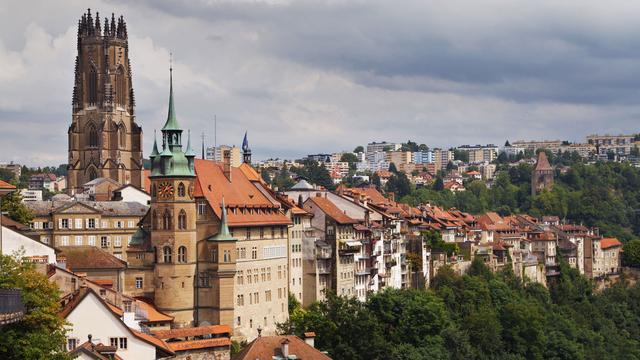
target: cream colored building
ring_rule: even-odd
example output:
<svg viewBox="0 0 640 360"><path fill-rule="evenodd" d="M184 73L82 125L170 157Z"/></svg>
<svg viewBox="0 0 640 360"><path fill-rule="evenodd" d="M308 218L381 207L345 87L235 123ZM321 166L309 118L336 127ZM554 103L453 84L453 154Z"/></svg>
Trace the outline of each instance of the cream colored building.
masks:
<svg viewBox="0 0 640 360"><path fill-rule="evenodd" d="M290 215L292 219L293 226L289 227L289 244L288 248L289 266L289 293L293 295L298 301L302 303L304 299L303 294L304 290L303 281L304 276L303 265L303 239L306 233L311 227L311 221L312 215L295 205L290 211Z"/></svg>
<svg viewBox="0 0 640 360"><path fill-rule="evenodd" d="M148 207L137 202L85 201L34 201L24 203L34 216L29 226L42 243L56 247L65 246L97 246L121 259L125 259L125 252L132 235L137 231L139 221L146 214Z"/></svg>

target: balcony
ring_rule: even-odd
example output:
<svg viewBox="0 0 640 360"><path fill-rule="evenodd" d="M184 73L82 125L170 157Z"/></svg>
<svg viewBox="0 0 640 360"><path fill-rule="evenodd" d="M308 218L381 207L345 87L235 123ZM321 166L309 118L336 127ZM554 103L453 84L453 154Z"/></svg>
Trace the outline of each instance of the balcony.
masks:
<svg viewBox="0 0 640 360"><path fill-rule="evenodd" d="M361 249L361 243L357 241L347 241L343 242L340 242L339 247L339 252L342 254L352 254L359 253Z"/></svg>
<svg viewBox="0 0 640 360"><path fill-rule="evenodd" d="M332 253L331 248L321 248L317 250L316 255L318 259L329 259L332 257Z"/></svg>
<svg viewBox="0 0 640 360"><path fill-rule="evenodd" d="M331 267L327 265L319 264L318 263L317 269L317 273L323 275L330 274L331 272Z"/></svg>
<svg viewBox="0 0 640 360"><path fill-rule="evenodd" d="M0 289L0 326L17 322L23 318L25 309L21 297L21 290L17 289Z"/></svg>
<svg viewBox="0 0 640 360"><path fill-rule="evenodd" d="M365 268L364 268L356 270L356 275L361 276L371 275L372 269L371 267L367 267Z"/></svg>

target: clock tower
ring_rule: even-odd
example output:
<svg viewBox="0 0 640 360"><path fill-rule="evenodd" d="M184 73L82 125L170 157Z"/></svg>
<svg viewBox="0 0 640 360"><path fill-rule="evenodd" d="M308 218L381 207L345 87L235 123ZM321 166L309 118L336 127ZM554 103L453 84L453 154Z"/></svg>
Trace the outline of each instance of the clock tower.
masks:
<svg viewBox="0 0 640 360"><path fill-rule="evenodd" d="M162 151L159 153L156 139L150 157L152 167L150 175L151 187L150 217L151 223L151 241L155 254L154 278L155 286L154 301L158 309L175 317L176 324L180 326L193 326L194 312L194 290L196 267L196 206L194 198L195 171L194 166L195 152L191 149L189 136L186 151L182 149L182 130L178 124L174 107L171 68L170 73L170 91L168 117L162 130Z"/></svg>

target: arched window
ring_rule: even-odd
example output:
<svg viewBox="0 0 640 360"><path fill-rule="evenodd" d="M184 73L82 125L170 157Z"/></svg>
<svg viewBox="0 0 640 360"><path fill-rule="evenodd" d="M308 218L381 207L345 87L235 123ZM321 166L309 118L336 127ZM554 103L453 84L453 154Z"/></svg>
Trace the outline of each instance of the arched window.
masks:
<svg viewBox="0 0 640 360"><path fill-rule="evenodd" d="M97 103L97 95L98 81L97 72L96 70L92 65L89 72L88 87L88 99L89 105L96 105Z"/></svg>
<svg viewBox="0 0 640 360"><path fill-rule="evenodd" d="M152 213L152 222L151 226L154 230L158 228L158 221L157 214L156 210L153 210Z"/></svg>
<svg viewBox="0 0 640 360"><path fill-rule="evenodd" d="M178 250L178 262L181 263L186 263L187 261L187 250L185 246L180 246Z"/></svg>
<svg viewBox="0 0 640 360"><path fill-rule="evenodd" d="M115 80L116 82L115 86L116 94L115 93L116 104L123 106L125 105L126 89L126 82L122 66L120 66L117 71Z"/></svg>
<svg viewBox="0 0 640 360"><path fill-rule="evenodd" d="M172 261L172 251L171 247L167 246L166 245L163 249L163 262L166 263L171 263Z"/></svg>
<svg viewBox="0 0 640 360"><path fill-rule="evenodd" d="M184 209L182 209L179 214L178 219L178 229L183 230L187 229L186 224L186 213Z"/></svg>
<svg viewBox="0 0 640 360"><path fill-rule="evenodd" d="M118 127L117 131L118 137L119 147L122 148L126 147L126 129L123 124L120 124Z"/></svg>
<svg viewBox="0 0 640 360"><path fill-rule="evenodd" d="M89 181L93 180L97 178L97 173L95 169L96 168L90 168L88 173L89 175Z"/></svg>
<svg viewBox="0 0 640 360"><path fill-rule="evenodd" d="M178 196L183 197L185 196L185 187L183 183L181 181L180 184L178 186L178 192L177 190Z"/></svg>
<svg viewBox="0 0 640 360"><path fill-rule="evenodd" d="M170 230L172 227L172 220L171 211L170 213L169 209L166 209L163 215L163 229L166 230Z"/></svg>
<svg viewBox="0 0 640 360"><path fill-rule="evenodd" d="M98 145L98 133L94 125L90 124L88 128L88 143L89 147L97 147Z"/></svg>

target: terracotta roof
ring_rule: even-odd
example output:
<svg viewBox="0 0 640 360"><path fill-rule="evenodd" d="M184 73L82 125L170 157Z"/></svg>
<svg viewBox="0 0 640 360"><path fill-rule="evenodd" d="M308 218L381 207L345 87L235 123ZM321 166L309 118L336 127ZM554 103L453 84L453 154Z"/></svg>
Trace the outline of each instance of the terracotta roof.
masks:
<svg viewBox="0 0 640 360"><path fill-rule="evenodd" d="M137 337L171 354L174 354L173 350L169 347L167 343L162 340L150 335L137 331L130 329L133 334Z"/></svg>
<svg viewBox="0 0 640 360"><path fill-rule="evenodd" d="M163 313L158 310L152 305L145 301L140 299L136 299L136 305L144 311L146 315L147 320L143 321L146 323L163 322L169 322L173 321L174 317Z"/></svg>
<svg viewBox="0 0 640 360"><path fill-rule="evenodd" d="M194 340L175 342L171 342L167 343L172 350L176 352L179 351L191 350L207 348L223 347L227 347L231 345L231 340L227 337L223 337L221 338L212 338L208 339Z"/></svg>
<svg viewBox="0 0 640 360"><path fill-rule="evenodd" d="M209 326L205 326L188 328L181 328L166 330L152 330L153 334L160 339L181 338L214 334L214 335L227 334L231 334L232 330L229 326L225 325L213 325Z"/></svg>
<svg viewBox="0 0 640 360"><path fill-rule="evenodd" d="M16 189L16 187L15 186L8 183L2 180L0 180L0 189Z"/></svg>
<svg viewBox="0 0 640 360"><path fill-rule="evenodd" d="M72 271L92 269L126 269L126 262L117 258L108 252L94 246L63 246L58 248L61 250L61 255L65 256L67 260L67 267Z"/></svg>
<svg viewBox="0 0 640 360"><path fill-rule="evenodd" d="M384 170L379 170L375 173L381 178L388 178L392 176L393 175L390 171Z"/></svg>
<svg viewBox="0 0 640 360"><path fill-rule="evenodd" d="M107 346L100 343L94 345L92 342L86 341L86 342L78 346L73 350L68 353L71 355L79 355L77 356L71 356L74 358L78 357L81 352L93 359L102 360L110 360L114 359L119 360L122 358L116 354L117 348L114 346Z"/></svg>
<svg viewBox="0 0 640 360"><path fill-rule="evenodd" d="M116 314L120 317L122 317L124 313L124 311L118 307L110 303L106 303L106 304L112 312Z"/></svg>
<svg viewBox="0 0 640 360"><path fill-rule="evenodd" d="M613 247L622 246L622 244L618 239L614 238L602 238L600 241L600 245L601 249L607 249Z"/></svg>
<svg viewBox="0 0 640 360"><path fill-rule="evenodd" d="M349 217L327 198L319 196L310 196L305 203L305 204L310 201L320 208L326 215L330 217L337 222L341 224L353 224L358 223L358 221Z"/></svg>
<svg viewBox="0 0 640 360"><path fill-rule="evenodd" d="M224 175L221 163L207 160L195 159L196 178L195 197L205 197L218 218L221 218L221 205L223 196L228 209L227 214L227 221L230 226L288 225L292 223L290 219L280 211L280 203L275 200L271 200L258 188L259 184L254 184L246 175L244 170L231 166L231 181ZM241 209L260 209L260 211L248 210L243 214ZM238 211L228 211L236 207Z"/></svg>
<svg viewBox="0 0 640 360"><path fill-rule="evenodd" d="M3 227L11 228L17 231L27 231L31 229L27 226L12 219L7 216L3 215L0 215L2 222L1 222Z"/></svg>
<svg viewBox="0 0 640 360"><path fill-rule="evenodd" d="M263 182L262 178L260 175L253 167L246 163L242 163L238 168L242 171L247 178L251 181Z"/></svg>
<svg viewBox="0 0 640 360"><path fill-rule="evenodd" d="M553 170L544 151L541 151L538 155L537 163L535 169L535 170L539 171L548 170Z"/></svg>
<svg viewBox="0 0 640 360"><path fill-rule="evenodd" d="M312 360L331 360L328 356L311 346L307 344L301 339L295 336L290 335L286 336L263 336L257 338L246 346L244 350L234 356L231 360L244 360L267 359L271 359L276 356L282 356L281 348L283 341L288 341L288 347L289 355L295 355L297 359Z"/></svg>

